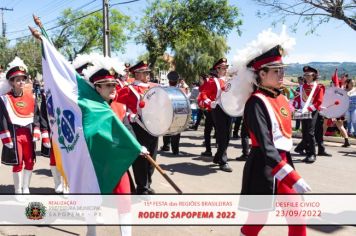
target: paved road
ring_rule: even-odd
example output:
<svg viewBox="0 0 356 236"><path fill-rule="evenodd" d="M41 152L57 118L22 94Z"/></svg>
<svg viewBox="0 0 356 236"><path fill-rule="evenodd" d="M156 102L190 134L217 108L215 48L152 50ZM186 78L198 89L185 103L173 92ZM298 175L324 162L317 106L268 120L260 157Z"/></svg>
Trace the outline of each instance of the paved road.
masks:
<svg viewBox="0 0 356 236"><path fill-rule="evenodd" d="M181 142L181 149L183 155L176 157L167 152L159 154L158 161L162 168L166 170L184 193L239 193L241 187L242 171L244 162L236 161L234 157L241 156L240 140L232 140L228 153L230 164L233 169L232 173L221 172L216 165L212 164L212 158L199 156L204 149L202 145L202 130L183 132ZM356 145L349 148L341 148L339 143L327 143L327 151L331 153L334 157L319 157L316 163L310 165L300 162L304 158L298 155L293 155L297 170L310 185L315 193L356 193ZM180 227L174 226L145 226L137 227L133 228L133 235L158 236L198 235L225 236L239 235L240 226L184 226ZM49 235L53 236L60 235L85 235L86 227L80 226L61 226L41 227L33 226L19 227L1 226L0 235ZM53 182L49 168L49 159L38 157L31 183L31 193L53 193ZM356 227L348 226L313 226L308 228L308 234L313 236L328 235L347 236L356 235ZM0 169L0 193L13 193L11 168L3 165ZM155 171L153 178L153 188L159 193L174 193L174 189ZM269 227L264 228L260 235L264 236L271 235L277 236L288 234L287 226ZM103 227L97 227L97 235L120 235L119 226Z"/></svg>

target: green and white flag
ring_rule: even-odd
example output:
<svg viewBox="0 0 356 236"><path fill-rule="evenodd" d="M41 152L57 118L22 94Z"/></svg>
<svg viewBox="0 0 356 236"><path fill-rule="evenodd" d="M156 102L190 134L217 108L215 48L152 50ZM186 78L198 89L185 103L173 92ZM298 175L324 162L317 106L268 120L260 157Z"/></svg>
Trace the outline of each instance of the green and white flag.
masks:
<svg viewBox="0 0 356 236"><path fill-rule="evenodd" d="M68 181L71 193L111 193L119 180L124 173L138 156L141 150L141 146L135 138L121 122L104 99L78 74L72 66L56 49L46 38L42 36L42 58L43 76L45 88L47 108L52 132L52 145L58 167Z"/></svg>

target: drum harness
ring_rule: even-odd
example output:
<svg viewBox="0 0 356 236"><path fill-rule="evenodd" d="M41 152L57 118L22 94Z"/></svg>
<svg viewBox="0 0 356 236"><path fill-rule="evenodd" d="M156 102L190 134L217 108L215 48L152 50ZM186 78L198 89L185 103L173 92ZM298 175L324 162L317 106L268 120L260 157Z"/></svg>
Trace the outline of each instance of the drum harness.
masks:
<svg viewBox="0 0 356 236"><path fill-rule="evenodd" d="M135 88L130 84L128 86L129 88L137 98L137 105L136 103L137 111L137 115L140 115L138 114L139 110L139 104L141 100L141 96ZM146 128L145 126L139 118L136 118L135 120L138 125L147 132L149 133L149 132ZM132 113L132 112L129 108L128 111Z"/></svg>
<svg viewBox="0 0 356 236"><path fill-rule="evenodd" d="M300 86L300 90L301 98L300 96L301 102L301 106L303 107L301 113L306 113L307 111L307 109L315 92L317 85L317 84L314 80L313 85L311 92L308 97L306 102L304 104L302 96L303 92L303 86Z"/></svg>

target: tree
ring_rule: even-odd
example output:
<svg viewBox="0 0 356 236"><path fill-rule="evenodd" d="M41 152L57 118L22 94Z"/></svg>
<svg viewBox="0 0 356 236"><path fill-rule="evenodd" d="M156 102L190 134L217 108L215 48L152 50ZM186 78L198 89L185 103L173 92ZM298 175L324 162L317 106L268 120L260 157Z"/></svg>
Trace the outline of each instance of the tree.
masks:
<svg viewBox="0 0 356 236"><path fill-rule="evenodd" d="M200 73L207 73L212 66L217 60L225 55L229 48L224 37L212 33L204 37L194 37L187 40L176 43L175 58L176 69L179 74L189 83L197 81Z"/></svg>
<svg viewBox="0 0 356 236"><path fill-rule="evenodd" d="M145 12L145 16L143 17L139 28L141 29L136 39L138 43L145 44L149 54L149 62L154 68L158 57L163 55L169 47L174 52L177 43L184 44L187 39L191 39L212 33L217 33L222 36L226 36L232 29L236 29L240 34L239 27L242 23L239 18L239 12L237 7L228 5L228 0L154 0Z"/></svg>
<svg viewBox="0 0 356 236"><path fill-rule="evenodd" d="M327 22L331 19L341 20L354 30L356 30L356 15L355 11L356 5L356 0L292 0L294 1L286 0L254 0L261 6L269 8L269 13L258 12L258 15L262 16L265 15L278 15L278 19L275 21L285 21L286 18L290 16L298 16L298 20L294 23L294 30L300 22L304 22L308 24L309 28L308 33L313 33L319 25Z"/></svg>
<svg viewBox="0 0 356 236"><path fill-rule="evenodd" d="M41 50L41 44L32 37L25 39L18 41L13 49L15 52L24 62L27 65L29 74L33 77L36 76L37 71L38 72L42 73L42 64L41 57L42 59ZM12 57L11 61L14 58Z"/></svg>
<svg viewBox="0 0 356 236"><path fill-rule="evenodd" d="M2 37L0 37L0 65L3 66L4 70L5 70L8 63L12 60L14 55L15 55L14 51L9 46L9 42L6 38Z"/></svg>
<svg viewBox="0 0 356 236"><path fill-rule="evenodd" d="M53 38L54 45L59 49L71 60L75 58L77 54L87 53L93 50L102 50L103 42L102 22L103 22L102 12L97 12L90 14L80 11L74 11L70 8L63 11L63 15L59 20L60 29L57 30ZM124 51L125 44L129 38L128 32L132 31L134 27L134 23L130 19L130 17L123 14L115 9L110 9L110 35L111 51Z"/></svg>

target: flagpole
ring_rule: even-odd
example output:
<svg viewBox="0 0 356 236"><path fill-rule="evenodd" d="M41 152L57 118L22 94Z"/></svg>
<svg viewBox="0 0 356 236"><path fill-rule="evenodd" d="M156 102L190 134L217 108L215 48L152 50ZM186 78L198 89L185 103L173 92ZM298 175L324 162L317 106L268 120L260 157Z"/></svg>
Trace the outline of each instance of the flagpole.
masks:
<svg viewBox="0 0 356 236"><path fill-rule="evenodd" d="M182 191L175 183L165 172L153 159L149 154L144 154L145 158L147 158L147 159L159 172L167 181L176 191L178 194L182 194L183 193Z"/></svg>
<svg viewBox="0 0 356 236"><path fill-rule="evenodd" d="M39 17L34 15L33 14L33 18L36 25L40 28L42 35L46 37L51 44L53 44L53 43L50 39Z"/></svg>

